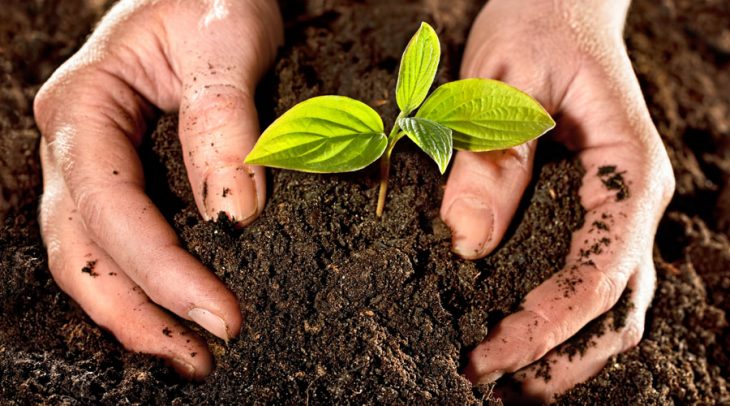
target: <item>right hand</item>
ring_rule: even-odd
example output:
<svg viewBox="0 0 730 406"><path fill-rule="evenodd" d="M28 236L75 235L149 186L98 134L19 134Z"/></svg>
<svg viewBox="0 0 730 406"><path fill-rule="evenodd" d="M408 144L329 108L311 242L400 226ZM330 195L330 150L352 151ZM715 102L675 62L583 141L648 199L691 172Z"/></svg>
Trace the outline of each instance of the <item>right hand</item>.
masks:
<svg viewBox="0 0 730 406"><path fill-rule="evenodd" d="M182 375L197 380L212 372L212 357L204 341L164 310L196 323L225 341L239 333L242 321L238 299L215 276L180 246L176 235L144 192L142 167L136 151L156 108L165 111L179 110L179 133L188 174L198 208L205 219L214 219L220 211L244 226L261 213L265 202L264 169L242 164L260 133L253 99L256 83L274 59L278 45L283 41L283 30L277 2L268 0L227 0L182 2L175 0L121 0L103 20L85 45L55 72L36 96L34 111L42 136L40 147L44 189L40 211L42 236L47 248L50 271L60 287L74 299L95 322L111 331L127 349L163 357Z"/></svg>
<svg viewBox="0 0 730 406"><path fill-rule="evenodd" d="M623 27L630 1L626 0L539 1L531 0L492 0L483 8L470 33L462 67L462 76L500 79L527 92L541 102L558 123L552 135L574 153L585 169L579 196L585 211L584 227L574 232L564 268L525 295L518 310L491 326L487 338L472 351L464 374L475 383L490 383L509 372L521 386L520 395L546 402L598 373L611 357L637 345L643 334L647 310L652 301L656 277L652 253L657 226L674 192L675 182L670 161L652 120L623 42ZM453 228L455 251L469 259L483 257L498 246L517 210L524 190L529 185L537 143L531 142L509 150L480 153L458 152L445 190L442 208L445 222ZM608 328L594 344L575 357L561 354L560 346L585 326L614 307L624 293L632 305L624 315L623 328ZM548 364L552 379L538 372ZM610 169L607 176L599 176L601 168Z"/></svg>

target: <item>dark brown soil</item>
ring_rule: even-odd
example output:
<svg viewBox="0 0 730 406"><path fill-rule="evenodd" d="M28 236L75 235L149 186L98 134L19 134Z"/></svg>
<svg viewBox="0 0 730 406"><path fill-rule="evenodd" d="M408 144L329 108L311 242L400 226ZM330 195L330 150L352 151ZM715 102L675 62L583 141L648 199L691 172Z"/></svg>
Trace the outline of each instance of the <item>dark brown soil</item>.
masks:
<svg viewBox="0 0 730 406"><path fill-rule="evenodd" d="M241 337L225 346L207 335L217 360L217 371L201 385L182 382L158 361L124 352L111 336L96 327L50 279L35 217L39 193L38 134L32 122L31 97L50 72L79 45L100 12L78 1L11 1L8 18L0 20L0 189L0 214L6 214L0 238L0 398L3 403L194 403L394 403L475 404L490 400L490 388L473 388L459 373L467 350L485 336L490 325L517 308L522 296L562 266L572 231L582 225L583 210L576 199L583 170L562 150L543 142L533 183L507 241L490 258L475 262L461 261L449 252L449 231L437 218L443 180L432 162L405 142L396 152L385 220L374 220L377 175L372 169L349 175L312 175L283 171L270 171L270 198L261 220L238 232L225 222L200 222L182 166L174 117L164 117L142 148L149 190L190 250L219 275L238 295L247 317ZM665 140L678 180L678 190L658 233L655 254L659 284L640 347L614 358L598 376L559 399L565 404L728 403L730 330L726 320L730 302L730 210L727 181L730 176L730 74L730 5L712 0L675 0L658 4L649 0L636 0L628 25L627 42L655 120ZM298 0L285 7L288 41L272 74L259 89L258 104L264 124L304 98L322 94L343 94L376 106L385 117L394 117L393 88L401 48L422 19L437 26L445 51L440 80L453 80L468 27L480 5L474 2ZM606 328L622 329L622 315L631 304L623 299L609 325L596 321L561 351L576 357ZM631 197L618 172L605 170L606 184ZM587 226L607 227L608 221Z"/></svg>

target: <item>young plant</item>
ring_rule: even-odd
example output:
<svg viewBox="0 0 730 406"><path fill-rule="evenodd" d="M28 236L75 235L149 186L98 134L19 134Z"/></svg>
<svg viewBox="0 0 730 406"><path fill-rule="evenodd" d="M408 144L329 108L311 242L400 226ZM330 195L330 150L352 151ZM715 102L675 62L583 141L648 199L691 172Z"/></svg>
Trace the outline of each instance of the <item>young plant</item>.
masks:
<svg viewBox="0 0 730 406"><path fill-rule="evenodd" d="M360 170L380 158L381 179L376 213L379 218L382 214L386 197L392 151L398 141L405 135L434 160L443 175L450 161L454 148L471 151L486 151L510 148L539 137L554 127L555 123L539 103L526 94L499 81L483 79L466 79L445 84L439 87L426 99L436 74L440 57L440 44L436 33L430 25L423 22L407 46L401 61L396 89L396 99L400 112L387 138L382 120L376 111L362 102L344 96L322 96L309 99L294 106L271 124L264 132L246 159L245 163L317 173L334 173Z"/></svg>

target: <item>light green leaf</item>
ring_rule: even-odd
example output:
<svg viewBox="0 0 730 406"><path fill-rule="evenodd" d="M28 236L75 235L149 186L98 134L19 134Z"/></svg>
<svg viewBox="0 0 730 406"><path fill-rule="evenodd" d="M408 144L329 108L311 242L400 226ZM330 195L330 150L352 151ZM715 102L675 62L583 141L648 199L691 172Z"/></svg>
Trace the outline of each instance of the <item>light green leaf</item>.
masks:
<svg viewBox="0 0 730 406"><path fill-rule="evenodd" d="M427 119L417 118L403 118L398 121L400 127L412 141L431 157L437 164L441 173L445 172L453 153L452 134L452 130L436 122Z"/></svg>
<svg viewBox="0 0 730 406"><path fill-rule="evenodd" d="M456 149L475 151L485 151L510 148L541 136L555 126L555 122L538 102L522 91L498 81L483 79L467 79L444 84L434 91L417 113L416 117L433 120L453 130L453 142Z"/></svg>
<svg viewBox="0 0 730 406"><path fill-rule="evenodd" d="M406 115L418 108L426 97L435 77L440 57L440 45L438 37L433 28L428 23L422 23L419 29L409 42L402 57L396 89L396 101L401 111Z"/></svg>
<svg viewBox="0 0 730 406"><path fill-rule="evenodd" d="M347 172L362 169L380 157L383 153L387 144L382 120L374 110L362 102L342 96L320 96L305 101L296 105L281 116L266 129L246 159L245 163L317 173Z"/></svg>

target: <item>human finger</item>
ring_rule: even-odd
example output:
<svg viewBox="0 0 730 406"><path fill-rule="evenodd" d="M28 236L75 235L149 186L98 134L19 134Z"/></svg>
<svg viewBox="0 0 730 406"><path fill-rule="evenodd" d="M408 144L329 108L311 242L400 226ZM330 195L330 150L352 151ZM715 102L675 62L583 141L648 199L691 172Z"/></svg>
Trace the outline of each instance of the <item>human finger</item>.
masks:
<svg viewBox="0 0 730 406"><path fill-rule="evenodd" d="M649 257L637 270L628 283L627 302L613 312L610 318L602 321L604 334L592 339L585 349L579 352L569 352L561 346L549 353L538 362L516 373L513 377L521 383L521 396L548 402L577 384L585 381L600 372L610 357L630 349L637 345L643 336L646 314L653 296L656 280L656 272L652 261Z"/></svg>
<svg viewBox="0 0 730 406"><path fill-rule="evenodd" d="M129 350L150 354L164 358L182 375L190 379L199 379L209 374L212 369L212 358L203 340L149 300L147 296L102 249L87 237L81 219L60 179L44 182L45 189L41 205L41 231L48 250L49 268L58 285L78 303L95 323L107 329Z"/></svg>
<svg viewBox="0 0 730 406"><path fill-rule="evenodd" d="M88 235L155 302L184 318L195 321L215 335L226 340L236 335L240 329L242 317L237 299L220 280L180 246L176 235L144 191L141 164L131 140L138 138L145 127L144 102L124 79L103 69L90 67L67 78L68 86L66 96L78 100L71 108L61 105L51 92L37 101L37 121L48 147L49 162L44 168L58 168ZM104 83L104 87L90 92L89 82Z"/></svg>
<svg viewBox="0 0 730 406"><path fill-rule="evenodd" d="M480 382L492 382L503 374L514 372L536 361L573 335L588 323L611 308L617 302L629 279L646 252L650 252L651 237L655 233L658 216L667 200L661 193L650 197L639 195L656 193L648 183L641 167L636 165L632 158L619 159L620 166L605 165L607 157L637 156L629 151L619 152L627 146L617 146L617 151L588 150L580 154L587 169L580 192L582 203L587 210L584 226L573 234L566 267L530 292L525 298L520 311L506 317L490 332L486 340L473 351L466 372L471 379Z"/></svg>
<svg viewBox="0 0 730 406"><path fill-rule="evenodd" d="M180 108L179 134L188 175L199 210L206 219L215 219L221 211L241 226L248 224L262 212L266 198L265 173L263 167L247 165L243 162L259 136L258 116L254 101L255 86L265 69L273 61L275 48L282 41L281 30L259 24L240 24L238 19L227 17L210 20L198 29L172 40L176 62L182 82L182 93ZM280 24L279 12L274 1L273 8L265 13L273 26Z"/></svg>
<svg viewBox="0 0 730 406"><path fill-rule="evenodd" d="M441 217L452 230L452 250L464 258L469 259L478 259L488 254L499 244L507 230L518 207L523 194L531 178L536 142L530 142L507 150L476 153L465 151L458 152L446 186L441 208Z"/></svg>

